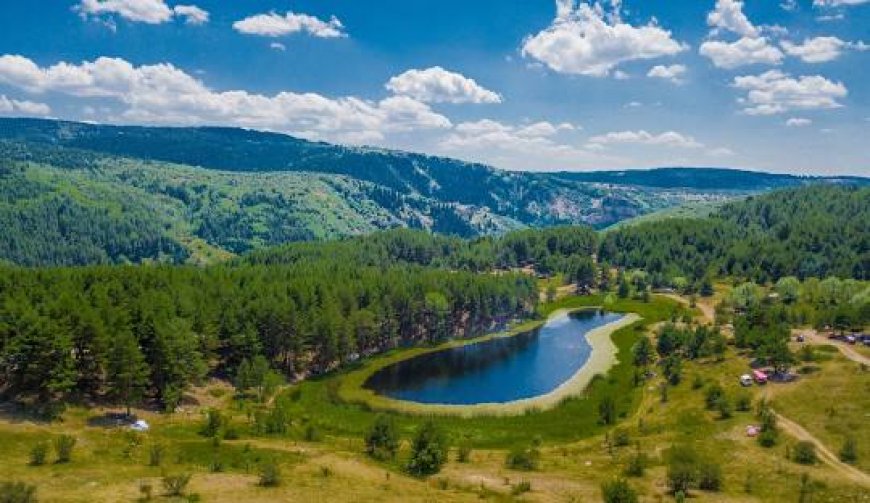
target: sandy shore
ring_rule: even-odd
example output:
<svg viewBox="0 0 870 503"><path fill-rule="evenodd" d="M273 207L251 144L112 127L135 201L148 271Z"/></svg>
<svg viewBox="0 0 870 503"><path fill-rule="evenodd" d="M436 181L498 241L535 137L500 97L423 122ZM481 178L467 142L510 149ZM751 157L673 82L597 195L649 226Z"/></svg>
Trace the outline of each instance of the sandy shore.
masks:
<svg viewBox="0 0 870 503"><path fill-rule="evenodd" d="M398 400L375 394L378 408L387 408L403 412L421 414L470 416L493 415L520 415L531 409L542 410L553 408L566 398L582 394L596 374L604 374L617 363L617 348L610 337L614 332L641 319L639 315L630 313L615 321L587 332L586 337L592 349L587 362L569 379L549 393L525 399L502 403L483 403L470 405L452 404L428 404ZM552 312L547 321L566 316L574 310L562 309Z"/></svg>

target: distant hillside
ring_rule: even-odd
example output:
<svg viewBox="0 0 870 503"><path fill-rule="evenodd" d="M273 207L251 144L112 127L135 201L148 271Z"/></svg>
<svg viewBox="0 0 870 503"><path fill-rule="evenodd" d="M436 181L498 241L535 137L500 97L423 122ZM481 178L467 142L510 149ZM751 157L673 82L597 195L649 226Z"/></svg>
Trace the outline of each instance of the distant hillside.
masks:
<svg viewBox="0 0 870 503"><path fill-rule="evenodd" d="M715 203L759 191L759 185L705 189L642 185L631 174L619 184L598 173L599 181L584 181L569 174L506 172L476 163L396 151L347 147L303 140L284 135L226 128L122 127L36 119L0 119L0 223L6 238L0 241L0 260L26 265L65 265L153 261L207 263L263 247L290 242L322 240L369 233L378 229L406 227L465 237L503 233L516 228L584 224L600 229L627 219L688 203ZM792 178L772 174L770 179L791 183Z"/></svg>
<svg viewBox="0 0 870 503"><path fill-rule="evenodd" d="M799 176L732 169L714 168L694 168L675 167L638 170L582 172L560 172L555 176L568 180L598 183L621 184L663 188L682 188L707 190L761 191L823 182L832 183L844 183L865 185L870 184L870 179L858 177L840 176L831 177Z"/></svg>

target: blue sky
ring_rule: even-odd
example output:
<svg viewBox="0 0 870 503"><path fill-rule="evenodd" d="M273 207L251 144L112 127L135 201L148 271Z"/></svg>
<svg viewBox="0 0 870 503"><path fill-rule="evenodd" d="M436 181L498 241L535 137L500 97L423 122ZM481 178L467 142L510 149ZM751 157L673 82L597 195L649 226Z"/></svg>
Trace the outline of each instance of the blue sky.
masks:
<svg viewBox="0 0 870 503"><path fill-rule="evenodd" d="M190 125L231 125L284 132L311 139L412 150L485 162L507 169L546 170L584 170L683 165L740 167L791 173L870 173L870 0L630 0L593 3L578 1L358 0L237 0L34 0L30 2L4 2L0 10L0 115L53 117L107 123Z"/></svg>

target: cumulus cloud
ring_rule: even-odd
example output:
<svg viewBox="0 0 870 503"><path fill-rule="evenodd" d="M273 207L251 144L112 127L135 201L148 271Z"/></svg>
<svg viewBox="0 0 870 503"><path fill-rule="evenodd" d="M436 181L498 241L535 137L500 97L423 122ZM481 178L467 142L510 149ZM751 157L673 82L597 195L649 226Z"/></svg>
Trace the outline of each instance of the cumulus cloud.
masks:
<svg viewBox="0 0 870 503"><path fill-rule="evenodd" d="M831 109L841 107L839 100L846 97L848 93L847 88L840 82L834 82L820 75L793 78L779 70L773 70L757 75L736 76L732 85L736 88L745 91L747 95L737 100L743 107L743 112L750 115L772 115L797 110Z"/></svg>
<svg viewBox="0 0 870 503"><path fill-rule="evenodd" d="M557 17L550 26L535 35L526 37L522 47L522 54L545 65L555 72L600 77L609 75L616 66L626 61L643 60L675 55L686 49L685 45L673 39L670 32L660 27L654 22L639 26L633 26L622 21L619 15L620 2L613 2L614 11L606 16L600 4L592 5L582 2L575 6L575 0L557 0Z"/></svg>
<svg viewBox="0 0 870 503"><path fill-rule="evenodd" d="M326 22L314 16L289 12L283 15L273 12L251 16L233 23L233 28L237 31L244 34L271 37L279 37L297 33L305 33L315 37L326 38L346 37L343 24L339 19L333 16Z"/></svg>
<svg viewBox="0 0 870 503"><path fill-rule="evenodd" d="M817 7L830 7L851 6L864 4L870 2L870 0L814 0L813 5Z"/></svg>
<svg viewBox="0 0 870 503"><path fill-rule="evenodd" d="M637 131L628 131L610 132L603 135L594 136L588 139L590 144L606 145L617 144L632 144L673 147L676 148L699 148L704 146L690 136L673 131L669 131L658 134L650 133L644 130Z"/></svg>
<svg viewBox="0 0 870 503"><path fill-rule="evenodd" d="M199 25L207 23L209 19L209 13L206 11L194 5L178 5L173 8L173 12L178 16L185 18L187 24L195 25Z"/></svg>
<svg viewBox="0 0 870 503"><path fill-rule="evenodd" d="M749 20L743 12L743 2L735 0L717 0L714 10L708 13L707 20L708 25L714 28L714 32L720 30L727 30L743 37L755 38L759 36L759 31Z"/></svg>
<svg viewBox="0 0 870 503"><path fill-rule="evenodd" d="M788 119L785 124L789 127L802 127L807 126L812 124L812 120L805 118L794 117Z"/></svg>
<svg viewBox="0 0 870 503"><path fill-rule="evenodd" d="M426 104L406 96L393 96L376 102L355 97L330 98L314 93L281 92L270 96L239 90L217 91L180 69L168 63L136 66L122 59L104 57L78 64L63 62L42 68L28 58L17 55L0 55L0 83L36 94L55 93L86 99L98 99L114 103L121 111L107 120L183 125L190 124L234 125L287 132L308 138L355 142L381 141L386 134L452 127L450 120L435 112Z"/></svg>
<svg viewBox="0 0 870 503"><path fill-rule="evenodd" d="M784 55L779 49L769 44L766 37L758 37L754 38L744 37L732 43L715 40L706 41L700 46L699 53L711 60L716 67L727 69L731 69L746 65L757 64L777 65L781 63Z"/></svg>
<svg viewBox="0 0 870 503"><path fill-rule="evenodd" d="M840 57L845 50L850 49L862 51L868 49L868 46L862 42L847 42L833 36L822 36L818 37L805 39L802 43L798 44L787 41L780 42L787 55L798 57L805 62L810 63L819 63L832 61Z"/></svg>
<svg viewBox="0 0 870 503"><path fill-rule="evenodd" d="M686 66L679 64L675 64L670 66L658 65L651 68L647 74L647 77L664 79L676 84L682 84L684 81L683 77L687 70Z"/></svg>
<svg viewBox="0 0 870 503"><path fill-rule="evenodd" d="M457 73L448 71L439 66L422 70L412 69L390 79L385 87L396 95L409 96L420 101L430 103L501 103L502 99L500 95L481 86L474 80Z"/></svg>
<svg viewBox="0 0 870 503"><path fill-rule="evenodd" d="M47 104L25 100L19 100L8 98L4 95L0 94L0 114L28 115L45 116L51 113L51 109Z"/></svg>
<svg viewBox="0 0 870 503"><path fill-rule="evenodd" d="M513 125L487 119L477 121L462 122L456 125L451 132L440 139L435 147L440 151L448 154L490 163L503 167L518 169L540 169L548 167L585 164L601 160L600 156L591 150L578 147L568 142L560 142L557 135L582 129L570 123L557 124L544 121L521 125Z"/></svg>
<svg viewBox="0 0 870 503"><path fill-rule="evenodd" d="M118 16L132 22L140 22L150 24L159 24L169 22L176 16L184 18L187 23L196 25L206 23L210 17L208 12L194 5L178 5L173 8L167 5L165 0L82 0L73 8L84 17Z"/></svg>

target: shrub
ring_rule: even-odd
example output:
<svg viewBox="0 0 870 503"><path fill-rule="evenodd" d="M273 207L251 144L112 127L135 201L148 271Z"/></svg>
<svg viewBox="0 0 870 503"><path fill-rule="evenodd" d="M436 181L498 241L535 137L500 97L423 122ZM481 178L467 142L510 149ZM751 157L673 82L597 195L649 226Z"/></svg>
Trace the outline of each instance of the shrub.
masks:
<svg viewBox="0 0 870 503"><path fill-rule="evenodd" d="M139 484L139 489L140 495L139 501L146 502L151 501L153 497L153 488L152 484L148 481L142 480Z"/></svg>
<svg viewBox="0 0 870 503"><path fill-rule="evenodd" d="M75 437L65 434L56 438L54 442L54 446L57 458L57 463L67 463L71 461L73 449L76 443Z"/></svg>
<svg viewBox="0 0 870 503"><path fill-rule="evenodd" d="M857 449L857 444L854 438L848 437L844 442L843 446L839 453L839 457L842 462L849 464L855 464L858 458Z"/></svg>
<svg viewBox="0 0 870 503"><path fill-rule="evenodd" d="M617 478L611 481L607 482L601 485L603 503L636 503L638 499L637 493L628 483L625 479Z"/></svg>
<svg viewBox="0 0 870 503"><path fill-rule="evenodd" d="M191 478L191 474L187 473L179 473L181 474L164 475L162 478L162 483L167 495L173 497L182 496Z"/></svg>
<svg viewBox="0 0 870 503"><path fill-rule="evenodd" d="M613 398L609 395L605 395L599 403L599 423L605 425L611 425L615 423L617 415L616 410L616 404Z"/></svg>
<svg viewBox="0 0 870 503"><path fill-rule="evenodd" d="M30 459L29 464L33 466L39 466L45 464L49 449L49 446L46 442L42 441L36 444L31 448L30 453Z"/></svg>
<svg viewBox="0 0 870 503"><path fill-rule="evenodd" d="M720 465L715 463L708 462L706 463L701 463L698 468L698 485L700 489L708 491L720 491L722 480L722 473Z"/></svg>
<svg viewBox="0 0 870 503"><path fill-rule="evenodd" d="M162 462L163 457L165 450L162 444L155 443L150 446L149 451L149 466L160 466Z"/></svg>
<svg viewBox="0 0 870 503"><path fill-rule="evenodd" d="M304 433L304 437L305 441L312 442L317 442L321 440L321 436L320 432L316 426L312 424L308 424L305 429Z"/></svg>
<svg viewBox="0 0 870 503"><path fill-rule="evenodd" d="M511 495L516 496L526 493L531 491L531 481L521 481L515 485L511 489Z"/></svg>
<svg viewBox="0 0 870 503"><path fill-rule="evenodd" d="M265 487L276 487L280 485L282 480L281 473L279 465L272 460L269 460L261 465L259 477L259 485Z"/></svg>
<svg viewBox="0 0 870 503"><path fill-rule="evenodd" d="M777 444L778 436L774 430L767 430L760 433L757 438L758 443L763 447L768 448L775 446Z"/></svg>
<svg viewBox="0 0 870 503"><path fill-rule="evenodd" d="M717 405L717 409L719 413L719 418L724 420L732 417L732 409L730 403L727 398L723 395L718 401Z"/></svg>
<svg viewBox="0 0 870 503"><path fill-rule="evenodd" d="M707 410L715 410L720 400L724 395L724 391L722 387L718 384L713 384L707 388L705 395L705 402Z"/></svg>
<svg viewBox="0 0 870 503"><path fill-rule="evenodd" d="M412 444L411 458L407 466L408 471L413 475L424 476L438 473L443 465L447 460L449 445L447 438L443 431L431 421L426 421L417 431Z"/></svg>
<svg viewBox="0 0 870 503"><path fill-rule="evenodd" d="M211 408L206 413L205 420L201 429L200 430L200 434L207 437L214 437L219 434L224 424L224 419L221 413L217 409Z"/></svg>
<svg viewBox="0 0 870 503"><path fill-rule="evenodd" d="M374 458L382 461L394 458L399 446L399 439L397 429L394 422L391 417L382 414L377 416L372 426L367 433L364 439L367 453Z"/></svg>
<svg viewBox="0 0 870 503"><path fill-rule="evenodd" d="M620 428L616 428L613 432L613 445L619 447L627 446L630 442L630 436L627 430Z"/></svg>
<svg viewBox="0 0 870 503"><path fill-rule="evenodd" d="M0 485L0 503L37 503L36 492L36 486L31 485L21 482L2 482Z"/></svg>
<svg viewBox="0 0 870 503"><path fill-rule="evenodd" d="M624 475L631 477L643 477L647 463L646 455L639 451L630 458L624 470Z"/></svg>
<svg viewBox="0 0 870 503"><path fill-rule="evenodd" d="M467 439L458 446L456 458L457 462L462 463L467 463L470 461L470 457L472 450L470 443Z"/></svg>
<svg viewBox="0 0 870 503"><path fill-rule="evenodd" d="M686 493L697 480L697 475L698 457L694 450L687 446L673 446L668 453L668 458L667 477L669 486L673 494L682 493Z"/></svg>
<svg viewBox="0 0 870 503"><path fill-rule="evenodd" d="M540 458L540 453L537 446L533 445L529 447L516 447L507 453L506 462L506 466L511 469L525 471L530 471L538 469Z"/></svg>
<svg viewBox="0 0 870 503"><path fill-rule="evenodd" d="M703 378L699 375L696 374L693 380L692 385L692 389L695 390L699 389L703 387L705 382Z"/></svg>
<svg viewBox="0 0 870 503"><path fill-rule="evenodd" d="M817 460L815 446L812 442L806 441L800 441L794 446L793 458L795 462L806 465L816 464Z"/></svg>
<svg viewBox="0 0 870 503"><path fill-rule="evenodd" d="M751 410L751 398L747 393L742 393L737 396L735 403L735 407L737 411L743 412L747 412Z"/></svg>

